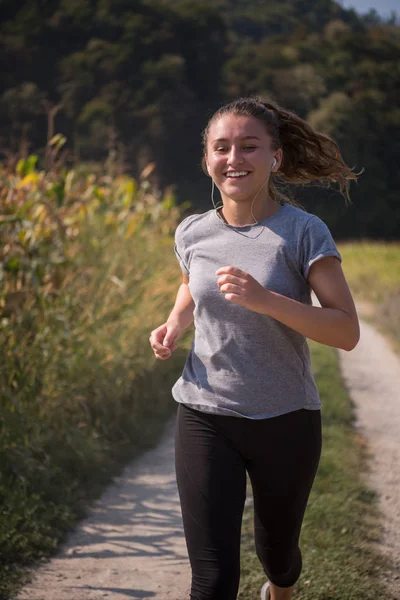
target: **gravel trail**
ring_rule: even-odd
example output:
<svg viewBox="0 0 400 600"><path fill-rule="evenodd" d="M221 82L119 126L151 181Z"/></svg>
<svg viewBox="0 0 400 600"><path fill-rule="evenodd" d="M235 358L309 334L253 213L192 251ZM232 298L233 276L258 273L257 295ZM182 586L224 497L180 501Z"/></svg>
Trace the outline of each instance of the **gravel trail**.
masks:
<svg viewBox="0 0 400 600"><path fill-rule="evenodd" d="M188 600L190 571L182 528L181 515L175 480L173 435L174 423L173 418L168 424L159 445L128 465L121 474L94 505L89 515L68 538L55 557L36 570L33 582L25 587L18 596L18 600ZM339 351L341 370L356 408L359 430L367 440L371 451L370 471L367 475L369 485L379 493L381 510L385 518L384 536L379 549L393 560L393 570L382 575L394 597L400 596L400 361L383 337L371 326L361 320L361 340L353 352ZM366 307L359 305L358 310L361 316Z"/></svg>
<svg viewBox="0 0 400 600"><path fill-rule="evenodd" d="M158 446L132 462L94 504L87 519L83 520L61 548L56 557L44 564L36 571L34 581L20 592L17 600L186 600L189 596L189 583L190 575L174 469L174 418L167 425L163 436Z"/></svg>
<svg viewBox="0 0 400 600"><path fill-rule="evenodd" d="M356 408L357 428L367 441L370 456L369 470L366 476L368 485L377 492L379 497L379 504L384 520L382 537L377 549L389 558L392 566L386 573L382 573L382 580L396 599L400 597L400 359L393 351L387 340L370 325L360 319L361 339L356 348L350 352L339 350L341 372ZM357 305L359 315L371 313L370 306L362 304Z"/></svg>

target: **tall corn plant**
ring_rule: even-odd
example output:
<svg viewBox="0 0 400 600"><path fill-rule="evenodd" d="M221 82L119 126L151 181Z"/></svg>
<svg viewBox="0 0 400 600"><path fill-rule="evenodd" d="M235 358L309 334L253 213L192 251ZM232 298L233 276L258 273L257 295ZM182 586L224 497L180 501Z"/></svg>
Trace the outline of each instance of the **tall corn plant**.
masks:
<svg viewBox="0 0 400 600"><path fill-rule="evenodd" d="M0 562L11 573L16 565L22 565L49 551L77 513L77 506L86 495L81 483L94 482L107 472L113 459L147 442L154 423L160 421L170 408L169 397L170 381L176 370L173 364L153 370L155 362L148 344L149 330L163 321L172 303L178 272L173 256L171 234L180 216L171 192L162 195L152 188L146 178L153 167L149 166L137 182L127 175L114 178L81 166L71 170L61 169L46 173L36 168L36 158L32 156L18 163L15 173L0 167L0 278L0 435Z"/></svg>

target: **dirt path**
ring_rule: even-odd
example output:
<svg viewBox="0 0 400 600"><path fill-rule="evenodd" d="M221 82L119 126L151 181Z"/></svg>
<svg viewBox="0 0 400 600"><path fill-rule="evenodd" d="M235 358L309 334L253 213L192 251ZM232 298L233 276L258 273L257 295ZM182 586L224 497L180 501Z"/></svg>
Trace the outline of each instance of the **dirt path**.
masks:
<svg viewBox="0 0 400 600"><path fill-rule="evenodd" d="M54 559L39 568L32 584L25 587L18 597L22 600L124 600L132 599L153 600L187 600L189 596L189 567L183 533L178 494L175 481L173 436L174 420L170 420L159 445L129 465L94 505L88 518L81 522Z"/></svg>
<svg viewBox="0 0 400 600"><path fill-rule="evenodd" d="M367 478L368 485L378 493L380 507L384 518L383 537L378 546L379 551L386 555L392 563L392 568L382 575L382 579L393 596L400 599L400 358L395 355L387 341L372 326L361 320L361 339L356 348L350 353L339 350L340 362L342 374L356 408L357 426L367 441L370 454L370 468ZM370 307L366 305L357 305L359 316L370 314Z"/></svg>
<svg viewBox="0 0 400 600"><path fill-rule="evenodd" d="M109 486L90 514L69 538L56 557L39 569L32 584L23 589L17 600L126 600L135 598L157 600L187 600L189 596L189 568L182 530L181 518L173 464L173 432L174 424L173 420L168 424L163 438L157 447L129 465L113 485ZM395 566L392 572L383 574L395 597L400 597L400 519L400 363L383 338L370 326L361 322L361 341L353 352L339 351L342 372L357 409L358 426L367 439L373 454L371 460L370 485L379 492L382 509L386 522L381 550L391 557Z"/></svg>

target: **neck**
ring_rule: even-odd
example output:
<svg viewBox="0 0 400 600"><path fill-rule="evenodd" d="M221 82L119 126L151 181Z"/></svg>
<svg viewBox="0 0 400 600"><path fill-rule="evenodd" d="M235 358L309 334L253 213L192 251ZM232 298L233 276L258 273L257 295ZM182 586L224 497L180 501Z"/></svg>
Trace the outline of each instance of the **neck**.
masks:
<svg viewBox="0 0 400 600"><path fill-rule="evenodd" d="M220 216L229 224L235 226L240 226L251 225L264 220L272 215L279 209L279 205L273 200L269 198L261 198L256 200L251 210L251 204L245 203L237 203L228 198L223 198L223 206L219 211Z"/></svg>

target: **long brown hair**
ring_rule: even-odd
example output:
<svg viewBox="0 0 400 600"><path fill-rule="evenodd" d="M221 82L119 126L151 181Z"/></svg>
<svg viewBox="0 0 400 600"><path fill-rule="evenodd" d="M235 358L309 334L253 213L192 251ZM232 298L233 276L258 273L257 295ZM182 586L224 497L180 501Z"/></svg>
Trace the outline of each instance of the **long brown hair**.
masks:
<svg viewBox="0 0 400 600"><path fill-rule="evenodd" d="M269 181L269 195L274 200L293 204L297 203L277 189L274 183L275 176L284 184L310 184L316 182L325 187L329 187L333 184L338 184L340 192L350 203L349 189L351 180L357 181L358 174L354 173L352 169L346 165L335 141L325 134L317 132L304 120L292 112L281 107L276 103L270 100L265 100L258 96L237 99L219 108L210 119L203 133L203 148L204 154L202 165L206 173L204 158L207 152L207 143L210 126L222 117L229 114L252 117L256 118L263 122L272 140L273 149L283 148L283 160L277 172L272 172Z"/></svg>

